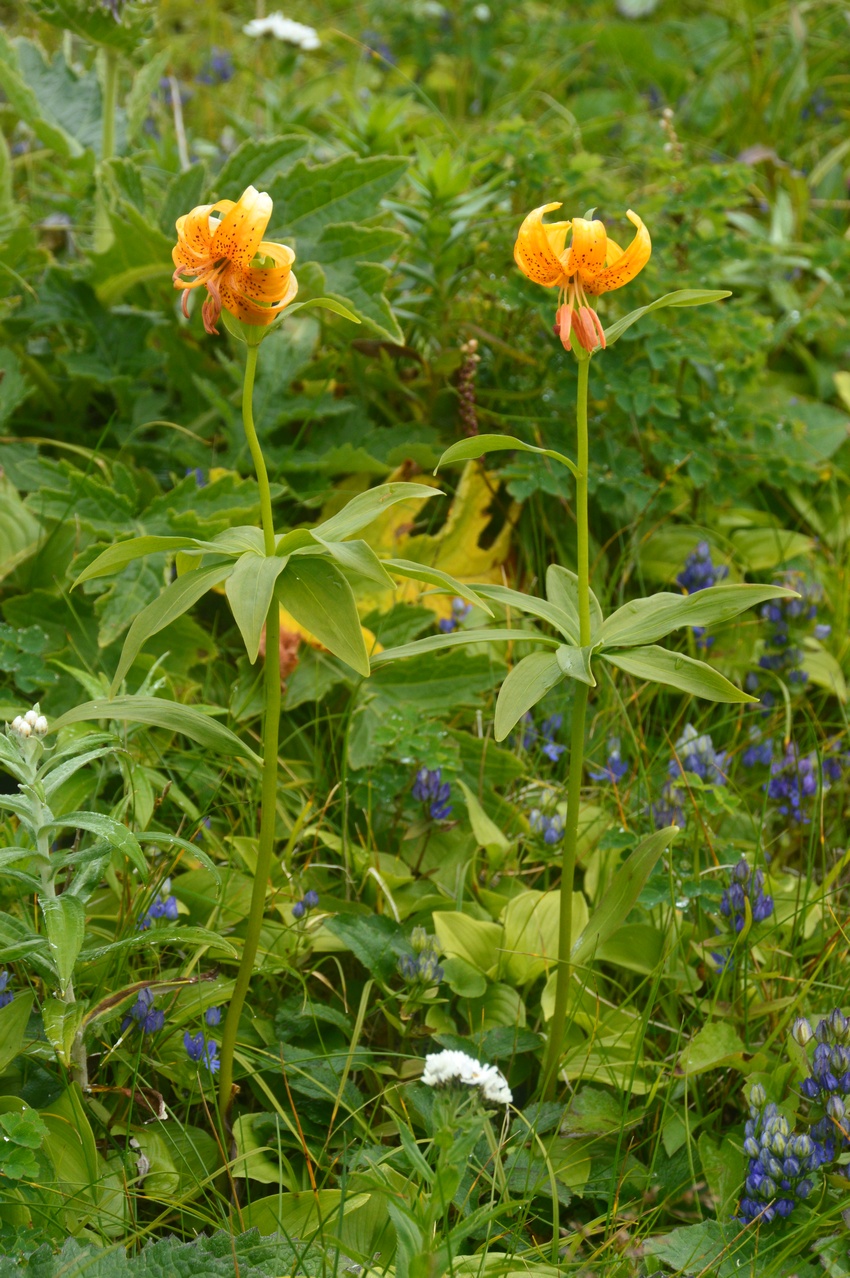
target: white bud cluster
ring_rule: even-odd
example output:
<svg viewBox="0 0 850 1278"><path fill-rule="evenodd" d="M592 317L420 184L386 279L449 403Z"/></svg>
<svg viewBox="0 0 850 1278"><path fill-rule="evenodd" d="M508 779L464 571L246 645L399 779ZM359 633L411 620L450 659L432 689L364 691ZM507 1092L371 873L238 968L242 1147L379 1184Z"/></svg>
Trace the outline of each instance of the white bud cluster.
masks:
<svg viewBox="0 0 850 1278"><path fill-rule="evenodd" d="M265 17L252 19L243 28L243 33L254 38L269 34L276 39L294 46L304 51L313 51L321 47L321 42L315 29L307 25L285 17L281 12L277 11Z"/></svg>
<svg viewBox="0 0 850 1278"><path fill-rule="evenodd" d="M29 711L23 716L19 715L12 721L11 730L21 738L26 739L33 735L41 737L47 734L49 726L47 718L39 712L37 708Z"/></svg>
<svg viewBox="0 0 850 1278"><path fill-rule="evenodd" d="M478 1087L483 1100L495 1104L509 1105L512 1101L512 1093L504 1076L496 1066L482 1063L461 1051L446 1050L439 1053L427 1055L421 1081L427 1086L436 1087L455 1083Z"/></svg>

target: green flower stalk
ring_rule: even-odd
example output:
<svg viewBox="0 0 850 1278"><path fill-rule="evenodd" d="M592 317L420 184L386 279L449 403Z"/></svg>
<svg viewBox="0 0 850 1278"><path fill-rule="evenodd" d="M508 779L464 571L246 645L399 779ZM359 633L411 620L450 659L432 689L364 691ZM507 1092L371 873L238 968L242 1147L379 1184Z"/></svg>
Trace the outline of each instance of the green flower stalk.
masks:
<svg viewBox="0 0 850 1278"><path fill-rule="evenodd" d="M233 1087L233 1061L240 1019L258 950L275 837L279 730L281 703L280 617L278 600L273 594L266 620L266 638L264 662L263 762L261 796L261 818L258 853L246 933L234 990L229 1003L223 1031L220 1060L219 1091L220 1111L225 1121L231 1104ZM243 423L258 482L265 555L272 556L275 551L275 536L269 478L253 419L252 400L259 344L247 345L242 404Z"/></svg>

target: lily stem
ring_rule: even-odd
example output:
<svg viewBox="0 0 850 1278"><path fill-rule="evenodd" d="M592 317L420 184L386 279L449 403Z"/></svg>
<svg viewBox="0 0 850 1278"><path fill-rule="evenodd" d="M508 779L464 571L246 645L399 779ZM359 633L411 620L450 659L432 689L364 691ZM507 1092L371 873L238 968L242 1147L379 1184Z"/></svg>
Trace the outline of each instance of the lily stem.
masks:
<svg viewBox="0 0 850 1278"><path fill-rule="evenodd" d="M570 957L572 946L572 908L577 846L588 690L588 684L577 681L573 709L569 763L567 811L563 842L560 893L558 960L554 1005L541 1080L541 1094L544 1100L553 1099L564 1038L571 973ZM589 469L587 411L590 356L579 361L576 411L577 427L577 465L576 488L578 606L581 647L586 647L591 639L589 567L588 476Z"/></svg>
<svg viewBox="0 0 850 1278"><path fill-rule="evenodd" d="M101 253L107 250L113 237L106 201L103 166L112 158L115 152L115 120L117 108L118 73L118 56L116 51L106 47L103 51L103 96L102 107L103 111L101 145L100 170L98 175L95 206L94 245L95 252Z"/></svg>
<svg viewBox="0 0 850 1278"><path fill-rule="evenodd" d="M280 621L278 600L273 596L266 619L266 639L264 665L263 765L261 795L261 819L257 860L245 937L234 989L229 1003L223 1031L220 1057L219 1104L222 1121L226 1129L233 1091L233 1061L240 1019L258 951L275 837L279 731L281 700L280 657ZM259 346L248 346L244 381L242 406L244 429L256 472L260 493L261 520L266 555L274 555L275 538L270 488L266 466L253 421L252 398Z"/></svg>

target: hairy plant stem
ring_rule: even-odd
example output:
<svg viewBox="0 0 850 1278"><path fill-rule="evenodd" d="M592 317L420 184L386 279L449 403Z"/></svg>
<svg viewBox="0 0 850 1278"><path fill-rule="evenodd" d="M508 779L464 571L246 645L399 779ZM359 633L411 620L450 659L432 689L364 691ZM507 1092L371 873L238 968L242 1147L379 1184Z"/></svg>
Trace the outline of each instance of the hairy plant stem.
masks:
<svg viewBox="0 0 850 1278"><path fill-rule="evenodd" d="M577 846L586 716L589 689L587 684L577 681L573 709L570 749L567 812L563 841L560 892L558 961L554 1007L541 1077L541 1096L548 1101L554 1096L565 1028L571 972L570 957L572 946L572 905ZM577 427L577 462L576 491L578 604L581 646L589 645L591 639L589 565L588 491L588 443L587 408L590 356L579 360L576 413Z"/></svg>
<svg viewBox="0 0 850 1278"><path fill-rule="evenodd" d="M223 1031L220 1058L219 1103L222 1120L226 1127L233 1091L233 1060L240 1019L259 947L275 834L279 728L281 701L279 604L273 595L267 616L264 673L263 764L261 796L261 820L257 861L244 944L234 989L229 1003ZM270 487L264 459L254 425L252 407L253 389L259 346L248 346L243 391L242 411L245 432L258 480L265 553L272 556L276 550Z"/></svg>
<svg viewBox="0 0 850 1278"><path fill-rule="evenodd" d="M106 47L103 51L103 110L101 152L100 161L101 171L98 176L95 205L94 240L94 250L98 253L106 252L112 241L113 235L107 208L102 167L115 154L115 121L117 106L118 72L118 56L115 50Z"/></svg>

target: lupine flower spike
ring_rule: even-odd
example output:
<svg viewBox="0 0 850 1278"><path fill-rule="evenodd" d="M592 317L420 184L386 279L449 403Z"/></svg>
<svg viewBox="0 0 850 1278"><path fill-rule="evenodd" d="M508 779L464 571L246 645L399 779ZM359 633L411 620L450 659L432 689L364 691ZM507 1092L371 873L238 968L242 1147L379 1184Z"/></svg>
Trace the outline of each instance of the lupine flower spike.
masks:
<svg viewBox="0 0 850 1278"><path fill-rule="evenodd" d="M555 319L555 330L566 349L570 351L573 336L587 352L606 345L604 329L588 299L621 287L632 280L643 268L651 256L651 241L647 229L637 214L629 209L627 216L637 230L635 236L625 252L609 237L601 220L580 218L548 224L543 222L543 215L563 206L556 201L533 210L522 223L514 249L514 258L521 271L530 279L544 287L558 287L559 301ZM572 239L567 247L568 233Z"/></svg>
<svg viewBox="0 0 850 1278"><path fill-rule="evenodd" d="M295 254L288 246L262 240L274 208L271 197L249 185L238 202L223 200L215 204L199 206L177 220L178 243L171 252L175 267L173 277L174 287L183 290L183 312L188 317L187 302L190 289L204 286L209 294L202 308L205 330L210 334L217 334L216 325L223 308L245 323L263 327L271 324L296 295L298 286L291 269Z"/></svg>

